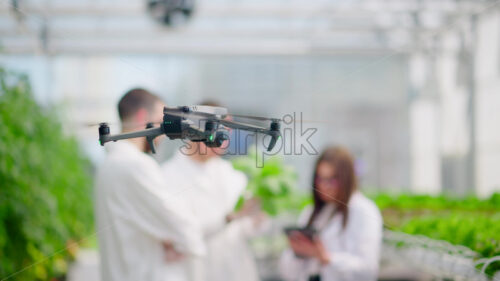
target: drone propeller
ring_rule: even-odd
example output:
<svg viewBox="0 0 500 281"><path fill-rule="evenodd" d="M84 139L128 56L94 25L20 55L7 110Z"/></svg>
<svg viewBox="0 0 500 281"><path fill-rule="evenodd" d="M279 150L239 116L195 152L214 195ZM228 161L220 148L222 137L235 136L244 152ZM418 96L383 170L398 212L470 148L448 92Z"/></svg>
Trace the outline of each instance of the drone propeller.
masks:
<svg viewBox="0 0 500 281"><path fill-rule="evenodd" d="M114 126L123 126L136 127L134 126L142 127L146 127L150 124L155 125L159 125L163 122L149 122L145 123L129 122L123 122L125 123L117 122L112 122L114 123L106 122L86 122L82 123L78 123L76 124L85 127L95 127L100 126L102 123L106 123L107 125Z"/></svg>
<svg viewBox="0 0 500 281"><path fill-rule="evenodd" d="M247 119L251 119L261 121L281 121L281 119L273 118L264 117L252 116L246 115L232 114L228 114L228 116L239 118Z"/></svg>
<svg viewBox="0 0 500 281"><path fill-rule="evenodd" d="M220 107L210 106L198 105L193 106L167 107L164 108L164 114L173 115L179 117L188 117L186 116L199 117L203 118L214 119L225 118L228 113L226 108Z"/></svg>
<svg viewBox="0 0 500 281"><path fill-rule="evenodd" d="M194 106L190 106L172 107L173 108L166 107L164 113L170 115L183 118L192 117L198 117L202 119L218 120L220 115L220 118L224 118L227 114L227 109L222 107L205 106L201 105ZM158 122L154 122L138 123L137 122L113 123L105 122L109 125L117 125L133 127L137 126L141 127L145 127L151 124L155 125L159 125L163 123L163 121ZM83 126L88 127L95 127L100 126L102 122L88 122L80 124Z"/></svg>
<svg viewBox="0 0 500 281"><path fill-rule="evenodd" d="M177 108L167 108L166 114L174 116L183 118L192 117L198 117L202 120L221 120L226 117L234 117L238 118L251 119L261 121L282 121L281 119L255 116L244 115L234 114L229 114L226 109L221 107L217 108L217 110L213 110L214 107L210 106L194 106L188 107L188 106ZM130 127L140 126L141 127L146 127L148 124L159 125L163 123L162 121L160 122L149 122L145 123L129 122L121 123L123 122L105 122L109 125L114 126L121 126L126 125ZM77 124L86 127L95 127L100 126L102 122L85 122ZM193 109L199 110L194 112ZM204 111L198 111L200 110L206 110ZM214 113L210 113L211 110Z"/></svg>
<svg viewBox="0 0 500 281"><path fill-rule="evenodd" d="M164 113L180 117L185 117L190 115L194 116L207 118L213 120L220 120L226 117L233 117L238 118L251 119L261 121L281 121L281 119L255 116L244 115L236 114L232 114L228 113L226 109L222 107L216 107L210 106L199 105L195 106L190 107L186 106L175 108L168 108Z"/></svg>

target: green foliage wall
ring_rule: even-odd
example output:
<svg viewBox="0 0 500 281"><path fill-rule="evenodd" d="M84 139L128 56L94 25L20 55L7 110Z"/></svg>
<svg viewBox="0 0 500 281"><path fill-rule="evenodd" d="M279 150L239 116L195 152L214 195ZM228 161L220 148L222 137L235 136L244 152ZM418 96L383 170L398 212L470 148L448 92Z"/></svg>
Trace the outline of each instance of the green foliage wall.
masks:
<svg viewBox="0 0 500 281"><path fill-rule="evenodd" d="M91 233L93 220L92 215L90 164L79 151L75 139L65 136L54 113L40 108L33 99L27 77L21 75L10 73L0 68L0 224L0 280L10 276L9 280L48 280L63 275L67 269L67 261L71 258L73 247L66 249L70 241L77 241Z"/></svg>

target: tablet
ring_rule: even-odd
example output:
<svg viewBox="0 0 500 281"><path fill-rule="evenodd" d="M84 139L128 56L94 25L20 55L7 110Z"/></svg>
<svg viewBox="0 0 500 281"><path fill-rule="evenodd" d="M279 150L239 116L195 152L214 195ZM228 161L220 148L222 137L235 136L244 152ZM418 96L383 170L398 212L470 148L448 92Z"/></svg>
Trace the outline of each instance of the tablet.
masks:
<svg viewBox="0 0 500 281"><path fill-rule="evenodd" d="M313 240L314 236L318 235L316 230L312 228L302 227L285 227L284 230L285 233L288 237L293 231L297 231L301 233L305 236L309 238L311 240Z"/></svg>

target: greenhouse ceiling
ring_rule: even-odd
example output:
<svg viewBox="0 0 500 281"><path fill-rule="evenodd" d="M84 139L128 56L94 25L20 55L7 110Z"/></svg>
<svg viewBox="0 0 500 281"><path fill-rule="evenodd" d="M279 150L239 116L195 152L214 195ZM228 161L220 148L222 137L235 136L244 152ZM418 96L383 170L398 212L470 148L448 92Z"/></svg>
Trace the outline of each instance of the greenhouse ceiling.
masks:
<svg viewBox="0 0 500 281"><path fill-rule="evenodd" d="M100 1L84 0L67 1L57 0L5 0L0 2L0 44L2 52L16 54L66 54L133 53L150 54L167 53L210 54L284 54L409 52L430 45L442 32L450 30L498 7L499 1L481 0L298 0L291 1L277 0L202 0L194 2L194 13L184 23L171 27L154 20L145 0Z"/></svg>

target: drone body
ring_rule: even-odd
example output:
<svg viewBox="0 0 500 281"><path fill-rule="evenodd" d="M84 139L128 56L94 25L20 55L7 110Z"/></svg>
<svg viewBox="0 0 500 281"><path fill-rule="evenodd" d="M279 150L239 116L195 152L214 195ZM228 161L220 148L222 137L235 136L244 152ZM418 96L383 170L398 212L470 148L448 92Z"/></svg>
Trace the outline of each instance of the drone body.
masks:
<svg viewBox="0 0 500 281"><path fill-rule="evenodd" d="M170 139L186 139L195 142L203 142L209 147L221 147L224 141L229 139L228 129L238 129L261 133L271 136L271 140L267 149L268 151L272 150L280 136L280 119L255 118L259 120L270 120L272 125L268 128L224 119L228 116L227 109L222 107L204 106L180 106L178 107L164 107L164 113L163 120L159 127L154 127L150 122L145 130L114 135L111 136L109 126L105 123L101 123L99 129L99 140L102 147L106 142L145 136L154 154L155 150L153 141L156 137L164 134ZM243 117L246 118L254 118L252 117Z"/></svg>

